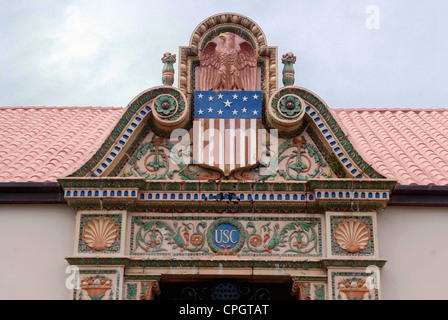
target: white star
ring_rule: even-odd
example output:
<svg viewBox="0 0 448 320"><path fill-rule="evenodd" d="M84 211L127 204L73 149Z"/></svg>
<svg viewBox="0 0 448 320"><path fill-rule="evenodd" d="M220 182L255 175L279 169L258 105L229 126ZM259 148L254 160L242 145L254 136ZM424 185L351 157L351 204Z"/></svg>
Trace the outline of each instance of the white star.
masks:
<svg viewBox="0 0 448 320"><path fill-rule="evenodd" d="M245 103L248 99L248 97L244 96L243 99L243 100Z"/></svg>
<svg viewBox="0 0 448 320"><path fill-rule="evenodd" d="M198 112L199 115L202 115L203 114L203 110L201 109L199 109Z"/></svg>
<svg viewBox="0 0 448 320"><path fill-rule="evenodd" d="M218 99L223 99L223 95L222 94L218 94Z"/></svg>
<svg viewBox="0 0 448 320"><path fill-rule="evenodd" d="M220 109L218 112L219 115L222 115L223 113L224 112Z"/></svg>
<svg viewBox="0 0 448 320"><path fill-rule="evenodd" d="M237 115L238 113L238 111L237 110L233 110L233 115Z"/></svg>
<svg viewBox="0 0 448 320"><path fill-rule="evenodd" d="M253 115L258 115L258 111L257 110L253 110Z"/></svg>
<svg viewBox="0 0 448 320"><path fill-rule="evenodd" d="M214 97L213 96L209 96L208 100L209 98L209 101L213 101L214 99Z"/></svg>
<svg viewBox="0 0 448 320"><path fill-rule="evenodd" d="M213 112L213 108L210 107L208 110L209 113L212 113Z"/></svg>
<svg viewBox="0 0 448 320"><path fill-rule="evenodd" d="M237 99L238 97L238 95L234 94L233 97L233 99Z"/></svg>
<svg viewBox="0 0 448 320"><path fill-rule="evenodd" d="M257 100L258 99L258 95L256 93L254 96L253 94L253 99Z"/></svg>
<svg viewBox="0 0 448 320"><path fill-rule="evenodd" d="M198 98L200 99L204 98L203 97L202 93L198 95Z"/></svg>
<svg viewBox="0 0 448 320"><path fill-rule="evenodd" d="M246 113L247 111L248 110L244 107L242 110L243 113Z"/></svg>
<svg viewBox="0 0 448 320"><path fill-rule="evenodd" d="M228 99L225 103L224 101L225 107L231 107L232 101L231 103Z"/></svg>

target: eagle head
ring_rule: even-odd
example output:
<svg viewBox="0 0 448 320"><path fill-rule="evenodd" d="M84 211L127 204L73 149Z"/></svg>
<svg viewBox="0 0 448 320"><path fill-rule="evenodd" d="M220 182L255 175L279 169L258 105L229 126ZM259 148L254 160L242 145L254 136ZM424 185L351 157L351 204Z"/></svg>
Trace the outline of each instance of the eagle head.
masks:
<svg viewBox="0 0 448 320"><path fill-rule="evenodd" d="M226 39L227 41L227 34L225 33L221 33L220 35L219 33L219 38L225 41Z"/></svg>

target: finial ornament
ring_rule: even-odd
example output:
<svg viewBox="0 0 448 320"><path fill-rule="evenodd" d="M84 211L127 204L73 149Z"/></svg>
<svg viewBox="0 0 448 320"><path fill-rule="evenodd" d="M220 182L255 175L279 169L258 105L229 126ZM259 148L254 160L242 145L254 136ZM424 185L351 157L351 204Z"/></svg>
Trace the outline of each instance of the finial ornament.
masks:
<svg viewBox="0 0 448 320"><path fill-rule="evenodd" d="M284 64L283 73L283 77L282 81L284 86L290 86L294 85L295 79L295 71L293 67L296 61L296 57L292 52L288 52L288 53L282 55L282 63Z"/></svg>
<svg viewBox="0 0 448 320"><path fill-rule="evenodd" d="M176 61L176 57L175 53L174 55L169 52L165 52L163 55L162 59L161 59L164 65L163 67L162 74L162 79L163 85L172 86L174 82L174 69L173 65Z"/></svg>

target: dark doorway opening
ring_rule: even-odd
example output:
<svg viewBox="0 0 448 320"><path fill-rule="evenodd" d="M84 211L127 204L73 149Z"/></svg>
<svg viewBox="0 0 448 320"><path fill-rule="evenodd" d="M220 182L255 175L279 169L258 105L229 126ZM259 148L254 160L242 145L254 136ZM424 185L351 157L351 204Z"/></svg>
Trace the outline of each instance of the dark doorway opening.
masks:
<svg viewBox="0 0 448 320"><path fill-rule="evenodd" d="M295 300L291 293L292 281L290 277L275 276L275 277L212 277L190 276L163 276L159 282L161 294L154 297L154 300L231 300L235 301L240 300Z"/></svg>

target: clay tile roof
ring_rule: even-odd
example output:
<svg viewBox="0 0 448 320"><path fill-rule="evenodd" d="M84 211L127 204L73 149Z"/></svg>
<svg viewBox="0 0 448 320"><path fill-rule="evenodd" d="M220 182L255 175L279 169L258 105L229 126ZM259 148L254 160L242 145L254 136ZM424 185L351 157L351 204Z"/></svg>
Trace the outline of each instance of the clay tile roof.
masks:
<svg viewBox="0 0 448 320"><path fill-rule="evenodd" d="M124 108L108 107L0 107L0 182L55 182L57 177L68 175L90 158L107 136L124 112ZM351 141L369 163L385 176L397 178L400 185L448 185L448 109L332 109L331 111Z"/></svg>
<svg viewBox="0 0 448 320"><path fill-rule="evenodd" d="M108 107L0 107L0 182L55 182L57 177L68 175L88 159L96 150L119 119L124 111L124 108ZM78 152L81 148L83 152Z"/></svg>
<svg viewBox="0 0 448 320"><path fill-rule="evenodd" d="M365 157L372 166L384 175L397 178L400 185L448 185L448 109L331 109L332 113L352 142Z"/></svg>

